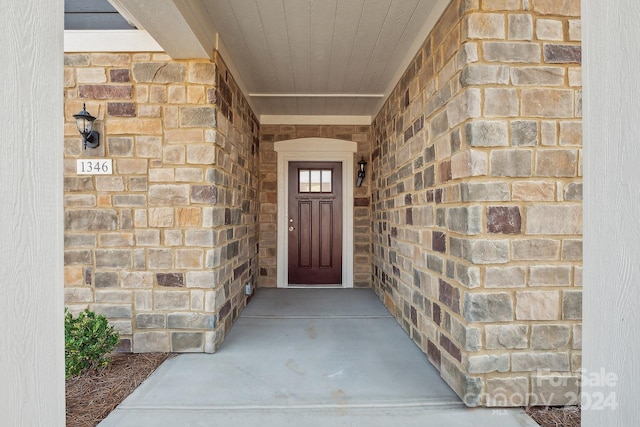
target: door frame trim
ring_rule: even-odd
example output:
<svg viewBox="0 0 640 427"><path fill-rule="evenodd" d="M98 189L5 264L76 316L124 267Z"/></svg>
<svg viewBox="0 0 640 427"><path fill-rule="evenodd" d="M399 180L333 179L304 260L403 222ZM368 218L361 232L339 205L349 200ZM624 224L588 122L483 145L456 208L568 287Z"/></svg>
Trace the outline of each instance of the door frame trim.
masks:
<svg viewBox="0 0 640 427"><path fill-rule="evenodd" d="M278 196L277 223L277 288L289 288L288 277L288 241L287 234L288 202L288 163L294 161L333 161L342 163L343 202L342 283L342 288L352 288L354 284L353 276L354 272L353 233L354 214L353 209L354 174L355 154L357 150L357 142L325 138L298 138L274 143L274 150L277 154L277 192ZM313 285L315 289L319 285Z"/></svg>

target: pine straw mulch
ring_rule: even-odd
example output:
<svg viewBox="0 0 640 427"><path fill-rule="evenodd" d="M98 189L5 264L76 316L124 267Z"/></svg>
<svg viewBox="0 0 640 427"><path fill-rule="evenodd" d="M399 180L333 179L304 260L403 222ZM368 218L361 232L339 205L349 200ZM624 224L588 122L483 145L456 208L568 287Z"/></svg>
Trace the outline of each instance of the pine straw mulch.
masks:
<svg viewBox="0 0 640 427"><path fill-rule="evenodd" d="M102 420L121 402L139 386L162 362L171 357L171 353L144 353L140 354L118 353L111 356L111 363L105 367L98 370L88 371L78 376L66 380L66 426L71 427L94 427ZM580 408L575 406L567 407L530 407L524 409L541 427L580 427Z"/></svg>
<svg viewBox="0 0 640 427"><path fill-rule="evenodd" d="M89 370L79 375L66 380L66 425L73 427L94 427L103 419L122 401L130 394L163 362L172 355L168 353L144 353L140 354L118 353L111 356L111 363L104 367L97 370Z"/></svg>
<svg viewBox="0 0 640 427"><path fill-rule="evenodd" d="M525 408L528 415L542 427L581 427L581 411L579 407L575 406L567 406L565 407L531 407Z"/></svg>

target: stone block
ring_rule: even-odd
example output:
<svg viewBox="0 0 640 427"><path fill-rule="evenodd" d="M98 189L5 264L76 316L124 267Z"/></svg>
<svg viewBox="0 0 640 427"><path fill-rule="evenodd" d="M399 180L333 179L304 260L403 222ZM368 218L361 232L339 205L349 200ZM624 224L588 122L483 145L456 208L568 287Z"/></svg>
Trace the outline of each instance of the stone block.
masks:
<svg viewBox="0 0 640 427"><path fill-rule="evenodd" d="M582 60L581 55L581 45L544 44L544 61L547 63L552 63L563 64L572 63L581 64Z"/></svg>
<svg viewBox="0 0 640 427"><path fill-rule="evenodd" d="M572 328L572 348L578 350L582 349L582 326L583 325L579 324L577 325L573 325Z"/></svg>
<svg viewBox="0 0 640 427"><path fill-rule="evenodd" d="M76 207L96 207L96 197L93 195L81 195L71 194L64 196L64 204L65 208Z"/></svg>
<svg viewBox="0 0 640 427"><path fill-rule="evenodd" d="M480 403L482 388L482 379L477 377L472 377L463 372L457 363L452 360L443 353L440 366L441 376L459 396L463 396L463 400L466 405L470 407L478 406Z"/></svg>
<svg viewBox="0 0 640 427"><path fill-rule="evenodd" d="M582 320L582 290L577 290L575 291L562 291L562 320Z"/></svg>
<svg viewBox="0 0 640 427"><path fill-rule="evenodd" d="M194 168L180 167L181 168L176 168L175 175L176 182L202 182L204 174L202 169L198 168Z"/></svg>
<svg viewBox="0 0 640 427"><path fill-rule="evenodd" d="M116 169L119 174L124 175L147 175L147 160L143 159L116 159Z"/></svg>
<svg viewBox="0 0 640 427"><path fill-rule="evenodd" d="M519 110L519 98L516 89L508 88L486 88L484 91L484 104L483 113L485 117L517 117Z"/></svg>
<svg viewBox="0 0 640 427"><path fill-rule="evenodd" d="M493 150L490 155L490 162L491 176L516 177L526 177L531 175L532 157L532 152L529 150Z"/></svg>
<svg viewBox="0 0 640 427"><path fill-rule="evenodd" d="M132 85L121 85L99 84L83 84L78 86L78 97L99 100L132 99L133 89Z"/></svg>
<svg viewBox="0 0 640 427"><path fill-rule="evenodd" d="M529 381L527 377L509 377L505 378L487 378L486 383L486 392L487 396L486 405L490 407L518 407L527 406L529 402Z"/></svg>
<svg viewBox="0 0 640 427"><path fill-rule="evenodd" d="M186 159L185 154L185 147L182 145L177 145L173 146L165 146L163 150L163 162L167 164L184 164Z"/></svg>
<svg viewBox="0 0 640 427"><path fill-rule="evenodd" d="M184 287L184 273L177 273L156 273L156 281L158 286L169 287Z"/></svg>
<svg viewBox="0 0 640 427"><path fill-rule="evenodd" d="M521 95L521 113L523 116L548 118L572 118L574 114L574 91L565 89L532 89L523 89Z"/></svg>
<svg viewBox="0 0 640 427"><path fill-rule="evenodd" d="M468 288L473 289L481 286L480 274L480 270L478 267L468 266L461 264L457 264L455 270L455 279Z"/></svg>
<svg viewBox="0 0 640 427"><path fill-rule="evenodd" d="M203 164L208 165L215 164L216 160L216 153L214 145L187 145L187 163L192 164Z"/></svg>
<svg viewBox="0 0 640 427"><path fill-rule="evenodd" d="M502 121L476 121L467 124L465 128L466 132L467 142L471 147L485 147L508 146L508 130L507 123Z"/></svg>
<svg viewBox="0 0 640 427"><path fill-rule="evenodd" d="M168 329L215 329L215 315L208 315L197 313L168 313Z"/></svg>
<svg viewBox="0 0 640 427"><path fill-rule="evenodd" d="M511 67L511 79L513 84L517 86L561 86L564 84L565 70L563 67L543 67L538 66L534 67Z"/></svg>
<svg viewBox="0 0 640 427"><path fill-rule="evenodd" d="M95 272L95 282L94 284L95 288L115 288L119 287L120 283L119 277L118 273L114 272L102 272Z"/></svg>
<svg viewBox="0 0 640 427"><path fill-rule="evenodd" d="M582 234L582 205L535 205L526 208L526 234L548 234L555 235L559 234L578 235Z"/></svg>
<svg viewBox="0 0 640 427"><path fill-rule="evenodd" d="M110 82L115 83L128 83L131 81L130 74L130 70L128 69L110 69L109 72L109 78Z"/></svg>
<svg viewBox="0 0 640 427"><path fill-rule="evenodd" d="M521 43L515 42L483 42L484 59L489 62L523 63L538 63L541 56L541 50L539 44L535 43L529 43L525 42Z"/></svg>
<svg viewBox="0 0 640 427"><path fill-rule="evenodd" d="M558 292L554 291L520 291L516 293L516 320L560 320L560 296Z"/></svg>
<svg viewBox="0 0 640 427"><path fill-rule="evenodd" d="M462 35L463 39L504 39L505 35L505 22L504 15L492 13L476 13L465 16L462 22Z"/></svg>
<svg viewBox="0 0 640 427"><path fill-rule="evenodd" d="M171 352L169 344L169 334L165 331L148 331L146 332L134 332L133 337L133 352L136 353L159 352Z"/></svg>
<svg viewBox="0 0 640 427"><path fill-rule="evenodd" d="M482 206L470 206L468 207L463 207L447 209L447 223L449 227L449 230L467 235L472 235L479 234L482 229Z"/></svg>
<svg viewBox="0 0 640 427"><path fill-rule="evenodd" d="M461 199L463 202L484 201L510 201L510 192L508 183L496 182L472 182L470 183L463 183L460 185Z"/></svg>
<svg viewBox="0 0 640 427"><path fill-rule="evenodd" d="M567 239L562 241L562 246L561 259L564 261L582 261L583 257L582 248L582 240Z"/></svg>
<svg viewBox="0 0 640 427"><path fill-rule="evenodd" d="M128 66L131 62L131 56L126 53L101 53L95 52L91 54L91 61L92 65L96 66L113 67L121 67Z"/></svg>
<svg viewBox="0 0 640 427"><path fill-rule="evenodd" d="M560 352L533 352L529 353L512 353L512 371L515 372L548 371L567 372L569 369L569 360L568 353Z"/></svg>
<svg viewBox="0 0 640 427"><path fill-rule="evenodd" d="M91 288L87 287L66 287L64 290L64 305L73 304L78 304L93 303L93 292Z"/></svg>
<svg viewBox="0 0 640 427"><path fill-rule="evenodd" d="M203 251L200 249L179 249L176 253L176 267L180 269L203 269Z"/></svg>
<svg viewBox="0 0 640 427"><path fill-rule="evenodd" d="M204 204L213 205L217 204L218 198L218 188L213 185L195 185L191 186L190 195L190 199L192 203L197 203Z"/></svg>
<svg viewBox="0 0 640 427"><path fill-rule="evenodd" d="M113 203L115 207L145 207L147 204L146 196L139 194L118 194L113 196Z"/></svg>
<svg viewBox="0 0 640 427"><path fill-rule="evenodd" d="M153 285L153 272L122 272L122 288L151 288ZM107 274L112 274L110 273L104 273Z"/></svg>
<svg viewBox="0 0 640 427"><path fill-rule="evenodd" d="M148 251L147 258L148 268L152 270L159 269L169 269L173 267L173 253L171 249L157 248L151 248L146 251Z"/></svg>
<svg viewBox="0 0 640 427"><path fill-rule="evenodd" d="M153 292L154 300L154 309L167 311L168 310L188 310L190 301L189 295L189 291L177 291L179 290L163 291L158 290Z"/></svg>
<svg viewBox="0 0 640 427"><path fill-rule="evenodd" d="M577 19L573 20L569 20L569 41L581 41L582 37L581 32L581 21L580 19Z"/></svg>
<svg viewBox="0 0 640 427"><path fill-rule="evenodd" d="M90 55L86 54L64 54L64 67L85 67L90 65Z"/></svg>
<svg viewBox="0 0 640 427"><path fill-rule="evenodd" d="M169 86L168 91L168 104L184 104L186 101L186 90L184 86Z"/></svg>
<svg viewBox="0 0 640 427"><path fill-rule="evenodd" d="M513 302L509 293L465 293L464 300L463 316L467 321L474 322L495 322L510 321L514 319L513 306Z"/></svg>
<svg viewBox="0 0 640 427"><path fill-rule="evenodd" d="M172 227L174 223L174 209L169 207L162 207L160 208L150 208L148 211L148 223L150 227Z"/></svg>
<svg viewBox="0 0 640 427"><path fill-rule="evenodd" d="M140 291L134 291L134 301L135 309L139 311L140 310L152 310L152 305L153 295L151 290L144 290Z"/></svg>
<svg viewBox="0 0 640 427"><path fill-rule="evenodd" d="M470 88L465 90L458 96L449 101L446 106L447 112L446 116L447 118L449 128L453 128L459 124L471 118L475 118L481 116L481 104L482 94L480 89L474 88Z"/></svg>
<svg viewBox="0 0 640 427"><path fill-rule="evenodd" d="M133 233L127 233L119 232L117 233L104 233L100 234L99 239L99 245L103 247L128 247L133 246L134 242Z"/></svg>
<svg viewBox="0 0 640 427"><path fill-rule="evenodd" d="M64 253L64 264L65 266L77 264L91 264L91 250L66 250Z"/></svg>
<svg viewBox="0 0 640 427"><path fill-rule="evenodd" d="M528 14L509 14L508 17L508 40L533 40L533 19L532 15Z"/></svg>
<svg viewBox="0 0 640 427"><path fill-rule="evenodd" d="M129 137L108 137L107 140L108 153L110 156L119 157L129 156L132 154L133 144L133 138ZM105 178L104 176L100 178ZM99 178L99 176L95 177Z"/></svg>
<svg viewBox="0 0 640 427"><path fill-rule="evenodd" d="M104 268L127 269L132 267L132 253L130 250L118 249L108 249L110 250L95 249L95 262L96 268Z"/></svg>
<svg viewBox="0 0 640 427"><path fill-rule="evenodd" d="M207 271L190 271L186 273L186 281L187 287L192 288L214 288L218 283L217 277L215 272Z"/></svg>
<svg viewBox="0 0 640 427"><path fill-rule="evenodd" d="M167 327L167 322L165 314L155 313L141 313L136 315L136 328L141 329L163 329Z"/></svg>
<svg viewBox="0 0 640 427"><path fill-rule="evenodd" d="M510 123L511 129L511 145L516 147L521 146L538 146L538 123L535 121L514 121Z"/></svg>
<svg viewBox="0 0 640 427"><path fill-rule="evenodd" d="M136 136L136 156L144 158L154 158L158 159L162 157L162 138L155 136Z"/></svg>
<svg viewBox="0 0 640 427"><path fill-rule="evenodd" d="M564 149L566 150L541 150L537 152L536 171L536 176L559 177L573 177L577 176L578 155L576 150Z"/></svg>
<svg viewBox="0 0 640 427"><path fill-rule="evenodd" d="M201 332L171 332L171 347L173 352L203 352L204 334Z"/></svg>
<svg viewBox="0 0 640 427"><path fill-rule="evenodd" d="M563 21L559 20L545 19L538 19L536 23L536 35L539 40L562 41L564 38Z"/></svg>
<svg viewBox="0 0 640 427"><path fill-rule="evenodd" d="M107 102L107 115L115 117L136 117L136 104L132 102Z"/></svg>
<svg viewBox="0 0 640 427"><path fill-rule="evenodd" d="M561 121L560 124L560 131L559 142L561 146L582 146L582 122L570 121Z"/></svg>
<svg viewBox="0 0 640 427"><path fill-rule="evenodd" d="M505 65L493 65L471 64L462 69L460 80L463 87L474 85L496 84L505 85L509 84L509 67Z"/></svg>
<svg viewBox="0 0 640 427"><path fill-rule="evenodd" d="M189 205L189 185L150 185L149 190L149 204L152 206L170 206Z"/></svg>
<svg viewBox="0 0 640 427"><path fill-rule="evenodd" d="M528 347L528 325L508 324L510 325L485 325L486 343L486 349L491 350L518 349L524 349Z"/></svg>
<svg viewBox="0 0 640 427"><path fill-rule="evenodd" d="M95 189L93 183L92 177L64 177L64 192L78 192L91 191Z"/></svg>
<svg viewBox="0 0 640 427"><path fill-rule="evenodd" d="M132 311L131 304L92 304L90 309L97 314L102 315L110 319L115 318L125 318L129 319L132 318Z"/></svg>
<svg viewBox="0 0 640 427"><path fill-rule="evenodd" d="M164 84L165 83L180 83L185 81L186 73L186 64L174 62L138 62L133 64L133 77L136 82Z"/></svg>
<svg viewBox="0 0 640 427"><path fill-rule="evenodd" d="M530 403L534 403L540 406L559 406L576 405L580 404L580 379L578 376L560 375L555 375L551 376L537 376L532 379L532 392L530 398Z"/></svg>
<svg viewBox="0 0 640 427"><path fill-rule="evenodd" d="M136 246L160 246L160 231L153 229L141 229L139 230L135 230Z"/></svg>
<svg viewBox="0 0 640 427"><path fill-rule="evenodd" d="M456 153L452 156L451 163L451 168L452 178L455 179L474 176L486 175L488 171L488 157L486 153L478 150L469 149L464 151Z"/></svg>
<svg viewBox="0 0 640 427"><path fill-rule="evenodd" d="M555 201L555 191L556 187L554 183L542 181L514 181L511 186L512 194L511 196L513 201Z"/></svg>
<svg viewBox="0 0 640 427"><path fill-rule="evenodd" d="M215 243L214 234L213 230L187 230L185 233L185 245L188 246L213 247Z"/></svg>
<svg viewBox="0 0 640 427"><path fill-rule="evenodd" d="M513 260L529 260L534 261L557 260L561 243L557 240L549 239L528 239L526 240L517 240L512 242L512 256Z"/></svg>
<svg viewBox="0 0 640 427"><path fill-rule="evenodd" d="M180 107L180 127L216 128L216 109L213 107Z"/></svg>
<svg viewBox="0 0 640 427"><path fill-rule="evenodd" d="M568 346L570 337L570 330L568 325L531 325L531 350L553 350L562 348Z"/></svg>
<svg viewBox="0 0 640 427"><path fill-rule="evenodd" d="M491 354L489 355L486 354L480 355L469 356L466 362L467 371L471 374L478 374L496 372L508 372L510 368L510 358L509 354Z"/></svg>
<svg viewBox="0 0 640 427"><path fill-rule="evenodd" d="M571 266L538 265L536 266L531 266L529 276L529 286L571 286Z"/></svg>
<svg viewBox="0 0 640 427"><path fill-rule="evenodd" d="M581 4L580 0L531 0L534 11L542 15L551 15L566 16L579 17L581 12Z"/></svg>
<svg viewBox="0 0 640 427"><path fill-rule="evenodd" d="M189 65L189 83L198 83L208 85L216 85L216 73L215 75L216 68L215 64L210 62L191 62Z"/></svg>
<svg viewBox="0 0 640 427"><path fill-rule="evenodd" d="M520 234L521 230L521 216L519 207L515 206L491 206L487 208L487 231L492 234Z"/></svg>
<svg viewBox="0 0 640 427"><path fill-rule="evenodd" d="M116 210L98 209L100 210L92 209L90 210L66 210L65 215L65 230L72 231L112 231L118 229L118 218Z"/></svg>
<svg viewBox="0 0 640 427"><path fill-rule="evenodd" d="M482 10L501 11L511 11L520 10L521 6L520 4L520 0L482 0ZM478 9L477 1L466 1L467 5L466 4L467 10ZM475 3L474 7L471 5Z"/></svg>
<svg viewBox="0 0 640 427"><path fill-rule="evenodd" d="M512 267L487 267L485 271L485 288L520 288L526 286L525 278L526 274L525 267L519 266Z"/></svg>
<svg viewBox="0 0 640 427"><path fill-rule="evenodd" d="M202 218L202 208L176 208L176 219L178 227L196 227L200 225ZM193 186L192 189L193 192Z"/></svg>
<svg viewBox="0 0 640 427"><path fill-rule="evenodd" d="M95 303L120 304L132 304L132 292L128 290L95 290Z"/></svg>

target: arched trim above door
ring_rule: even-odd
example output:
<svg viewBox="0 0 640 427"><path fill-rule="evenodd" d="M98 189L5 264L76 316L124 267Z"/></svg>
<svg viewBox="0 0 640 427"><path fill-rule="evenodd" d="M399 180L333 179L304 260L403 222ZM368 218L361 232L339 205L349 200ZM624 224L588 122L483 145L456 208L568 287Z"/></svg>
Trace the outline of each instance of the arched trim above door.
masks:
<svg viewBox="0 0 640 427"><path fill-rule="evenodd" d="M288 255L287 222L288 214L287 210L288 180L288 163L292 161L335 161L342 162L343 172L343 259L342 288L352 288L354 282L353 255L353 206L354 168L354 156L357 151L357 142L325 138L301 138L276 142L273 147L277 154L278 210L277 286L284 288L289 286L288 279Z"/></svg>

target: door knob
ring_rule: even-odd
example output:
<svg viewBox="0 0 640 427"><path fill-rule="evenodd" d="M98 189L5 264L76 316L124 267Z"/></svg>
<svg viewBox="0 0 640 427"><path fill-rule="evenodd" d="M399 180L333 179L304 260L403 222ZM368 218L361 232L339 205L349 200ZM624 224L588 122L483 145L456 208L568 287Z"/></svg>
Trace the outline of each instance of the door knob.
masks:
<svg viewBox="0 0 640 427"><path fill-rule="evenodd" d="M293 226L289 226L288 229L290 232L294 230L294 227Z"/></svg>

